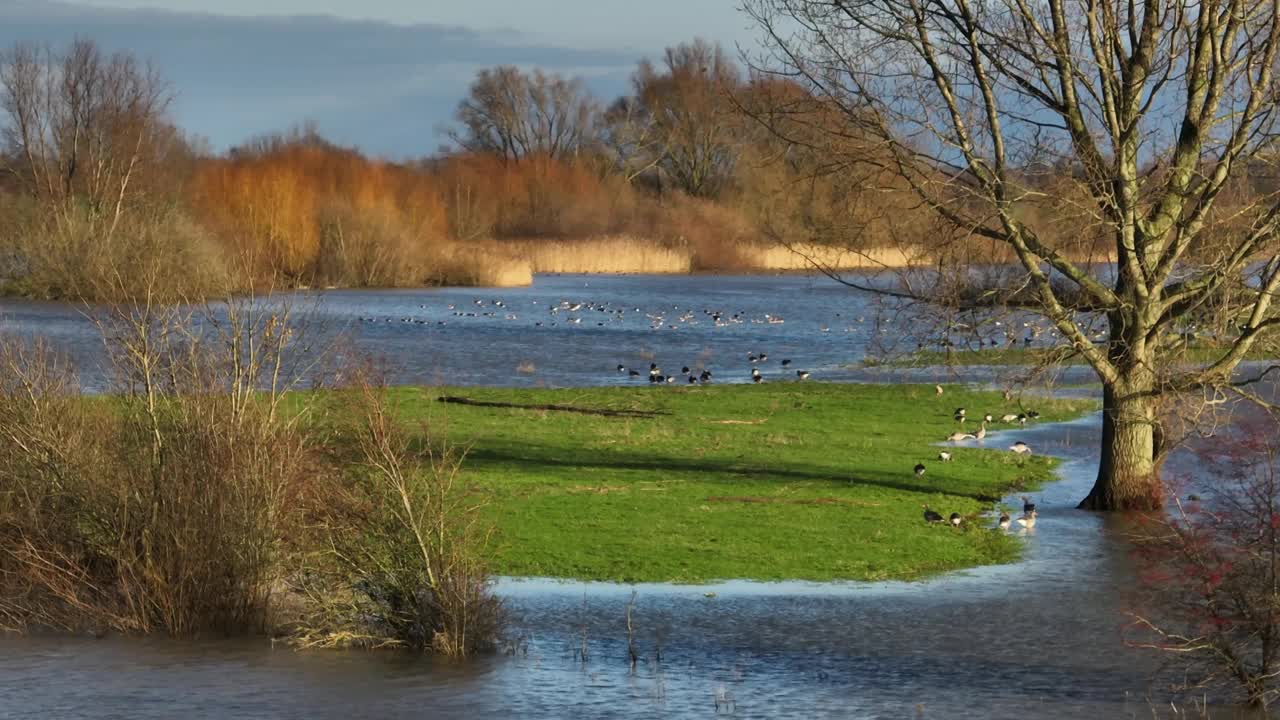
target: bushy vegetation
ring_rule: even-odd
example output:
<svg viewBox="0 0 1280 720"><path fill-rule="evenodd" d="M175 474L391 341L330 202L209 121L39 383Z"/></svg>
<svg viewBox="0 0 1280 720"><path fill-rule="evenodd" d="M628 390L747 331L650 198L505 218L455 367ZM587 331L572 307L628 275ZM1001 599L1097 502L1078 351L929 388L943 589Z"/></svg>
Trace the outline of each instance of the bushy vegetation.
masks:
<svg viewBox="0 0 1280 720"><path fill-rule="evenodd" d="M780 243L848 243L844 229L859 226L859 249L926 233L925 222L892 187L867 185L877 175L870 165L831 175L820 149L778 142L757 115L784 113L797 126L814 121L814 100L796 85L748 78L724 49L699 41L672 46L659 61L638 64L631 93L604 106L572 79L509 67L484 69L458 107L453 149L419 161L388 162L328 142L312 127L254 139L223 154L211 153L169 123L168 108L173 92L157 70L126 54L108 56L87 40L62 49L18 46L0 58L0 169L0 291L38 297L95 299L139 296L134 276L166 278L165 288L147 281L147 288L185 297L296 286L400 286L527 282L532 268L549 271L664 269L670 271L790 269L798 263L766 251ZM604 264L588 257L604 239L614 251Z"/></svg>
<svg viewBox="0 0 1280 720"><path fill-rule="evenodd" d="M0 627L156 633L184 636L272 631L290 634L302 644L352 644L359 638L374 646L401 645L461 656L491 648L499 628L501 606L490 593L482 546L487 534L472 511L450 455L430 463L388 423L381 389L364 382L332 397L355 400L324 419L288 394L314 368L300 322L288 310L232 301L185 312L170 305L117 305L98 319L116 373L109 397L84 397L73 369L42 342L0 337Z"/></svg>

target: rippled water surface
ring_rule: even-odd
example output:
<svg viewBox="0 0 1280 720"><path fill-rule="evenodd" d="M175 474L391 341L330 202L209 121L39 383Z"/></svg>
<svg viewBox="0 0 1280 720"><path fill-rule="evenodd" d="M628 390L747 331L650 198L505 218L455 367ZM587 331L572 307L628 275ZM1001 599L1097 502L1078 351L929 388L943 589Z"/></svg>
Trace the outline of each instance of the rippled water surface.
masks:
<svg viewBox="0 0 1280 720"><path fill-rule="evenodd" d="M796 369L809 370L815 379L854 381L932 376L933 371L864 368L864 357L913 350L919 342L937 343L937 325L925 319L887 314L875 301L823 277L797 276L538 276L531 287L510 289L346 290L288 294L271 301L288 305L322 347L337 337L384 363L394 383L521 386L575 386L644 383L651 361L683 383L682 367L712 369L714 382L749 382L751 367L759 367L766 380L794 379ZM101 337L82 309L63 304L0 299L0 331L43 335L74 356L87 386L102 387ZM1018 324L985 331L1021 342L1028 333ZM618 364L644 373L638 380L616 370ZM747 355L763 353L769 359L754 366ZM974 340L958 333L953 341L963 344ZM787 369L780 367L783 358L793 361ZM983 371L966 367L968 376Z"/></svg>
<svg viewBox="0 0 1280 720"><path fill-rule="evenodd" d="M714 586L623 586L506 579L498 586L516 616L513 652L460 665L394 653L298 652L260 640L177 642L157 639L34 637L0 639L0 717L241 718L665 717L710 716L812 718L1106 718L1151 717L1145 696L1154 667L1150 657L1124 647L1120 635L1131 572L1119 521L1073 509L1092 483L1099 426L1097 416L1018 432L1033 448L1065 457L1061 479L1036 496L1041 515L1021 563L962 572L915 583L827 584L730 582ZM614 365L647 366L648 352L664 363L686 363L700 357L726 379L745 380L745 353L764 351L833 380L886 379L856 368L877 334L909 334L909 328L875 328L867 302L823 280L802 278L589 278L540 277L532 289L325 293L316 310L330 328L350 328L359 347L389 359L398 381L462 384L579 385L621 383ZM5 327L47 335L90 365L98 350L86 320L64 306L0 301ZM625 612L634 589L636 638L643 660L633 670L627 662ZM557 309L579 303L599 303L624 313ZM715 324L702 310L743 317L744 322ZM532 374L514 371L522 361L534 364Z"/></svg>

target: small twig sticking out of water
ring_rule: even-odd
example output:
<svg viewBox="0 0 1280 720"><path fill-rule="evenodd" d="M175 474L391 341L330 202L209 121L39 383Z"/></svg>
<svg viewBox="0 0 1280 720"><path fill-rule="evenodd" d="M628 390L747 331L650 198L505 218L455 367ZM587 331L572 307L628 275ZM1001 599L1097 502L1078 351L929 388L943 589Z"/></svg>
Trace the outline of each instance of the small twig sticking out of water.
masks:
<svg viewBox="0 0 1280 720"><path fill-rule="evenodd" d="M635 604L637 594L634 588L631 597L626 606L626 619L628 642L628 649L631 667L634 671L638 661L638 654L635 643L632 615Z"/></svg>
<svg viewBox="0 0 1280 720"><path fill-rule="evenodd" d="M581 630L581 643L579 652L580 660L583 665L587 663L589 658L587 646L588 637L587 620L587 596L584 590L583 603L582 623Z"/></svg>

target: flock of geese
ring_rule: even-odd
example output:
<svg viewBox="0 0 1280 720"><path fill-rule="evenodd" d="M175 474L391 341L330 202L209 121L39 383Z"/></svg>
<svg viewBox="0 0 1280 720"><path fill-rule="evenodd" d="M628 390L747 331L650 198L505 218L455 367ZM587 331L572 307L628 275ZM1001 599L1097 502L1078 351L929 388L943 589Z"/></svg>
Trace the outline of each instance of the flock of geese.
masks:
<svg viewBox="0 0 1280 720"><path fill-rule="evenodd" d="M648 370L648 383L653 384L675 384L678 380L690 385L711 383L713 376L712 371L705 367L692 368L688 365L682 366L679 375L665 373L658 363L650 362ZM750 380L756 384L764 383L765 377L757 366L768 361L768 353L749 352L746 359L751 363ZM633 379L639 379L645 376L641 371L620 363L615 367L618 373L627 375ZM808 370L794 370L796 380L801 381L807 380L812 376ZM791 372L792 359L782 359L780 365L784 372Z"/></svg>
<svg viewBox="0 0 1280 720"><path fill-rule="evenodd" d="M1008 413L997 417L990 413L984 414L976 431L972 433L963 431L964 424L969 418L966 407L957 407L953 415L960 428L946 437L946 441L957 442L968 440L984 441L988 433L987 426L999 423L1024 427L1030 421L1037 420L1041 415L1035 411L1027 411L1023 413ZM1007 512L1002 511L995 526L1002 531L1008 531L1014 522L1026 531L1034 528L1038 516L1035 503L1028 496L1023 496L1023 514L1014 521ZM965 522L959 513L954 512L947 518L924 504L923 519L931 525L946 522L955 527L959 527ZM1028 444L1019 440L1009 446L1009 450L1017 455L1029 455L1032 451ZM952 451L940 450L936 459L941 462L950 462L953 458ZM924 476L928 467L922 462L915 465L914 474L918 477ZM939 385L934 388L938 396L943 395L943 388Z"/></svg>

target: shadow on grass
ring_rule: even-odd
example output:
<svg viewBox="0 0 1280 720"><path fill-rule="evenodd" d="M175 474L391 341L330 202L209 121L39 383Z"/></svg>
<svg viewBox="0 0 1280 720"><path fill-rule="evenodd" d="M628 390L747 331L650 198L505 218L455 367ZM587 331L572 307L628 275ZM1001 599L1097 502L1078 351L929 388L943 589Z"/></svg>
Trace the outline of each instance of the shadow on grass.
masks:
<svg viewBox="0 0 1280 720"><path fill-rule="evenodd" d="M949 488L876 474L851 475L829 467L806 465L737 465L729 461L695 460L665 456L630 454L623 456L609 456L597 453L593 456L564 459L546 455L543 446L508 443L497 446L491 443L472 448L467 454L465 463L468 468L483 470L488 466L517 466L528 469L533 476L539 471L632 471L700 474L699 481L728 484L743 480L767 480L825 482L834 486L847 487L861 485L920 494L942 494L969 498L982 502L996 502L1002 495ZM566 472L565 479L573 476Z"/></svg>

